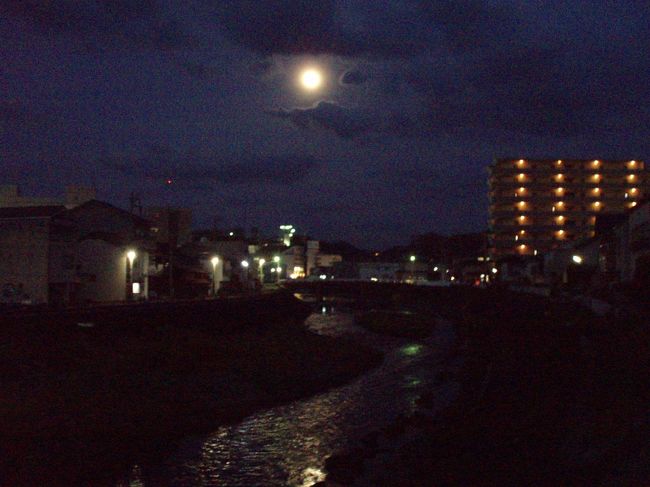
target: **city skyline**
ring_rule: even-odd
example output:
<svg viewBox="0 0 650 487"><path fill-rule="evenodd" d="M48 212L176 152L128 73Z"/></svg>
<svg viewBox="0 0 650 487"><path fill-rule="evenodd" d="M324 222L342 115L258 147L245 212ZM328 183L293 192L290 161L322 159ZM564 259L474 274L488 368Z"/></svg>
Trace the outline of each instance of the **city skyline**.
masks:
<svg viewBox="0 0 650 487"><path fill-rule="evenodd" d="M405 242L413 235L433 231L444 234L484 231L487 226L487 166L497 157L648 160L650 134L649 87L643 76L650 68L644 45L650 23L640 2L631 0L613 6L598 2L545 3L546 8L532 2L326 2L226 2L218 9L205 1L193 0L180 12L172 2L94 1L46 3L30 0L2 2L0 61L4 64L0 105L0 179L7 184L19 184L28 195L58 195L63 183L96 185L99 198L126 208L130 192L138 192L146 206L169 205L194 208L197 226L209 227L217 215L222 226L256 226L267 233L287 221L317 238L348 240L357 245L371 239L381 247Z"/></svg>

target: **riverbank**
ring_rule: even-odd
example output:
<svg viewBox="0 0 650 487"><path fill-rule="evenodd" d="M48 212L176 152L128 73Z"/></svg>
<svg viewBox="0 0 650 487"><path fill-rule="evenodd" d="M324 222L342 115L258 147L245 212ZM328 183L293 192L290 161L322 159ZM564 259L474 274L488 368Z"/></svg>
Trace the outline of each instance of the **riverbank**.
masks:
<svg viewBox="0 0 650 487"><path fill-rule="evenodd" d="M645 322L637 317L597 316L573 303L491 289L450 288L421 295L422 299L456 324L458 339L455 355L463 359L459 370L450 369L448 379L460 383L460 393L451 407L435 416L428 411L434 399L425 393L420 400L420 413L399 420L390 428L370 436L372 440L354 450L337 454L326 463L330 485L414 486L469 485L480 486L529 485L644 485L650 480L648 433L648 406L650 391L647 379L650 368L650 333Z"/></svg>
<svg viewBox="0 0 650 487"><path fill-rule="evenodd" d="M132 327L114 318L101 320L93 316L95 327L41 325L35 322L4 328L0 364L3 392L0 398L0 485L73 485L78 484L111 485L122 470L133 464L164 456L182 436L213 430L218 425L238 420L257 410L311 395L346 382L381 361L381 354L345 340L311 334L300 324L310 311L285 293L266 299L263 313L254 313L257 305L250 304L248 314L240 309L241 322L235 308L222 307L223 315L200 313L193 308L182 308L155 322L129 320ZM191 324L187 317L192 315L196 318Z"/></svg>

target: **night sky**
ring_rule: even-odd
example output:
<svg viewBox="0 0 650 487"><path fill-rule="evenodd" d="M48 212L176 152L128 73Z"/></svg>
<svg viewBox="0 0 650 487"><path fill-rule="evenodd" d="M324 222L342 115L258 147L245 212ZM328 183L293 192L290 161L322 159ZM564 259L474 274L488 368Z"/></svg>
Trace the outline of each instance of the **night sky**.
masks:
<svg viewBox="0 0 650 487"><path fill-rule="evenodd" d="M433 231L444 233L479 231L487 226L486 167L494 157L581 157L649 159L650 149L650 7L647 0L408 1L248 0L233 1L93 0L1 0L0 5L0 184L18 183L26 194L61 195L64 184L95 184L99 198L126 208L130 192L137 191L145 205L168 204L193 207L197 226L257 226L269 233L285 222L324 240L345 239L368 248L406 242L412 234ZM298 86L299 72L306 67L318 67L324 76L324 87L311 93Z"/></svg>

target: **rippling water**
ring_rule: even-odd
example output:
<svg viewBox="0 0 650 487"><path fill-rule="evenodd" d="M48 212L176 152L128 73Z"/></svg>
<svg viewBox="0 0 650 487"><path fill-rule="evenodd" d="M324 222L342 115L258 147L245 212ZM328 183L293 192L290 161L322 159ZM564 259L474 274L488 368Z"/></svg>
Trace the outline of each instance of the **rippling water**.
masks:
<svg viewBox="0 0 650 487"><path fill-rule="evenodd" d="M119 485L151 487L165 486L310 486L324 478L323 467L325 459L334 452L352 444L369 432L388 424L398 415L411 412L415 409L415 401L423 389L432 390L435 375L441 368L436 366L451 342L451 328L443 323L438 327L434 336L423 342L411 342L407 340L383 337L366 332L355 325L351 314L324 309L308 317L305 325L316 333L336 336L347 335L383 350L387 357L382 365L347 385L304 400L298 401L249 416L239 424L223 427L208 435L185 440L176 452L162 464L145 468L134 466L130 480ZM448 401L451 391L440 386L440 407Z"/></svg>

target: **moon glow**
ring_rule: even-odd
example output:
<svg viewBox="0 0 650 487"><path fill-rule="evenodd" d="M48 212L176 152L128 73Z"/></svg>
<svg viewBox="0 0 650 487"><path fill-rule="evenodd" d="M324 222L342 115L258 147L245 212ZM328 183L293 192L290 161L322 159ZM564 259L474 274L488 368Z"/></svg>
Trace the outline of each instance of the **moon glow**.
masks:
<svg viewBox="0 0 650 487"><path fill-rule="evenodd" d="M313 91L317 89L322 85L323 79L321 72L313 68L303 70L300 76L300 80L301 84L304 89L309 91Z"/></svg>

